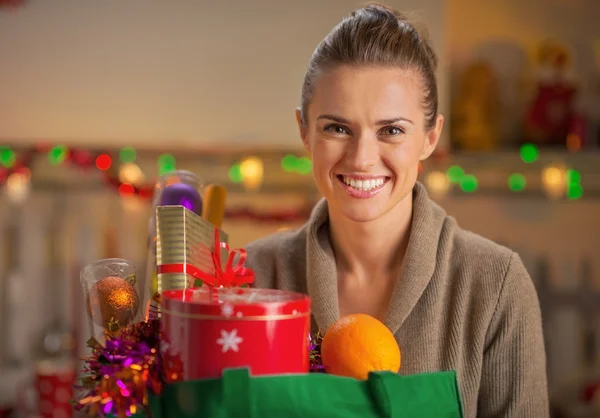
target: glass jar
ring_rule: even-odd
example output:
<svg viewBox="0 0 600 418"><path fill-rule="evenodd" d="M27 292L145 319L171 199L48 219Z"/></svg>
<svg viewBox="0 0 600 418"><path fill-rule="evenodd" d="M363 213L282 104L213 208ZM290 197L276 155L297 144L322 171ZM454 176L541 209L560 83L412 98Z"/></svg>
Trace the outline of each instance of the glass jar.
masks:
<svg viewBox="0 0 600 418"><path fill-rule="evenodd" d="M115 258L102 259L86 266L81 270L80 279L82 286L89 326L90 337L102 342L107 336L132 323L139 321L140 317L141 306L139 284L137 280L135 266L127 260Z"/></svg>

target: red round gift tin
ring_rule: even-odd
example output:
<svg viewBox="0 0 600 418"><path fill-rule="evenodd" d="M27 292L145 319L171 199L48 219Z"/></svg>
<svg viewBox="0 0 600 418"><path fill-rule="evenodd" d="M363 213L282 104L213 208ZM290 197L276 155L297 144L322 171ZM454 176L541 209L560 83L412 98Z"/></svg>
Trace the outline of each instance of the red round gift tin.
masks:
<svg viewBox="0 0 600 418"><path fill-rule="evenodd" d="M310 300L307 295L271 289L231 288L211 288L205 286L200 288L171 290L162 292L161 313L161 352L167 382L221 377L222 371L227 368L248 367L253 376L296 373L307 373L309 369L308 338L310 330Z"/></svg>

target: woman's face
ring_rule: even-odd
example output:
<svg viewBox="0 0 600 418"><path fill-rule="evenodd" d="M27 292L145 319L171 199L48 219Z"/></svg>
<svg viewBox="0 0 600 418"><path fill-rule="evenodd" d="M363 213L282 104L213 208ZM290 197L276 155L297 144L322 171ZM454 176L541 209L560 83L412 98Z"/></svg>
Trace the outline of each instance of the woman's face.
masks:
<svg viewBox="0 0 600 418"><path fill-rule="evenodd" d="M423 94L420 76L415 73L395 68L359 68L342 66L321 75L314 87L312 101L308 107L306 126L301 125L299 111L297 115L303 141L312 158L314 178L318 189L328 201L330 209L357 222L371 221L395 209L402 210L400 205L411 193L417 178L419 161L428 157L433 151L441 133L443 118L438 116L434 129L425 131L425 112L422 104Z"/></svg>

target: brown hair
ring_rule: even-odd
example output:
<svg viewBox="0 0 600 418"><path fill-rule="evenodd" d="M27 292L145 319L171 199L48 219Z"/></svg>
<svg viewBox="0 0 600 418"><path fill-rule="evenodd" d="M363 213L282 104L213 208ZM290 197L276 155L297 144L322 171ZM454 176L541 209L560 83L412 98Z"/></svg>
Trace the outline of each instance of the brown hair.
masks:
<svg viewBox="0 0 600 418"><path fill-rule="evenodd" d="M301 108L302 122L306 124L307 108L311 100L315 83L320 74L341 65L397 67L406 70L415 71L420 75L424 90L423 105L425 112L425 128L429 130L434 127L438 109L438 97L435 73L438 60L427 39L421 35L406 17L394 10L379 4L370 4L353 12L336 26L317 47L311 58L306 72L302 89Z"/></svg>

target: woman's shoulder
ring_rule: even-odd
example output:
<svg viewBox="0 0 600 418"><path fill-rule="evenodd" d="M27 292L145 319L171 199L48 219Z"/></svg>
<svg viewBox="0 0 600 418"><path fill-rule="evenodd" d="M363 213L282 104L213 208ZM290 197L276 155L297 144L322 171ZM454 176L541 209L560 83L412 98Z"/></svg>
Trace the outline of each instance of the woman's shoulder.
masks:
<svg viewBox="0 0 600 418"><path fill-rule="evenodd" d="M440 242L447 242L441 246L439 256L446 260L453 277L461 277L469 281L471 286L475 286L494 298L498 296L506 286L507 281L514 283L515 287L524 290L534 291L532 280L518 253L506 246L459 226L455 219L451 217L447 217Z"/></svg>
<svg viewBox="0 0 600 418"><path fill-rule="evenodd" d="M513 256L513 251L509 248L471 231L460 225L456 218L446 212L444 208L429 198L424 186L417 184L415 188L415 213L413 223L417 225L419 234L414 238L420 251L429 255L425 260L421 257L422 262L428 263L430 267L450 269L452 274L458 273L465 269L478 271L493 271L496 277L499 271L505 270ZM432 248L433 252L429 252L428 248Z"/></svg>
<svg viewBox="0 0 600 418"><path fill-rule="evenodd" d="M484 264L486 265L495 264L506 265L513 255L514 251L508 247L488 238L460 226L456 220L452 217L448 216L445 222L442 232L442 236L447 235L451 237L451 246L453 251L461 260Z"/></svg>
<svg viewBox="0 0 600 418"><path fill-rule="evenodd" d="M255 286L261 288L283 288L287 290L298 290L293 288L296 281L296 276L301 277L305 276L305 272L299 271L305 268L306 250L306 226L298 229L283 231L263 237L251 242L245 246L247 257L246 265L255 272Z"/></svg>

